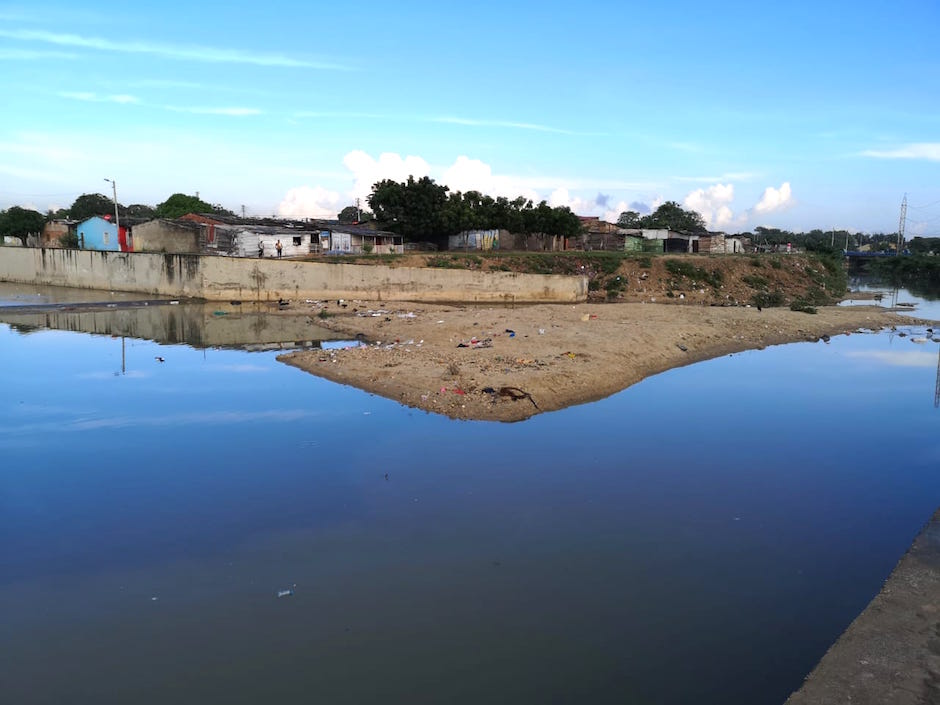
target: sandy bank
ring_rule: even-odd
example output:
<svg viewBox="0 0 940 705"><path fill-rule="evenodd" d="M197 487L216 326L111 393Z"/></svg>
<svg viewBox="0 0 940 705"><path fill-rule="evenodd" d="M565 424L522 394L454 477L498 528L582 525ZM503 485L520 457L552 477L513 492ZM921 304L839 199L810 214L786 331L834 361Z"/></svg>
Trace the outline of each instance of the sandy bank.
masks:
<svg viewBox="0 0 940 705"><path fill-rule="evenodd" d="M917 322L877 306L820 308L816 316L780 308L720 307L625 303L499 307L422 305L404 306L364 302L331 303L294 306L318 314L316 322L353 339L357 336L373 344L345 349L289 353L277 359L329 380L351 385L413 407L462 419L517 421L537 414L607 397L649 376L679 366L739 351L893 326L911 326Z"/></svg>

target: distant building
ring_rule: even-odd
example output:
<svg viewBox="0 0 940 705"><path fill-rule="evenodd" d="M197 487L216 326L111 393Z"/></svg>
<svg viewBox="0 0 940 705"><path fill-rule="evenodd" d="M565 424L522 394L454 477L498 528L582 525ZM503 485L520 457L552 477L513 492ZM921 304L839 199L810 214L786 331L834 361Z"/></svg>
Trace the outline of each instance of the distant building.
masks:
<svg viewBox="0 0 940 705"><path fill-rule="evenodd" d="M127 227L122 226L119 232L115 223L111 222L110 217L106 218L95 216L78 224L76 230L79 242L79 248L84 249L104 251L118 251L125 252L133 250L129 245Z"/></svg>
<svg viewBox="0 0 940 705"><path fill-rule="evenodd" d="M46 223L43 229L41 241L41 246L46 247L60 247L62 238L67 236L71 232L75 232L78 222L65 219L56 219Z"/></svg>

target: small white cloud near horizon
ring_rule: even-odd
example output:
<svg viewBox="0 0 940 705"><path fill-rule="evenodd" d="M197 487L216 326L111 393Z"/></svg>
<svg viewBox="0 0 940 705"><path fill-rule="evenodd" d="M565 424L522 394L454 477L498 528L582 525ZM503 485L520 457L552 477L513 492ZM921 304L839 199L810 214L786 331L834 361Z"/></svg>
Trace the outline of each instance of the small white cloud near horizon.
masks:
<svg viewBox="0 0 940 705"><path fill-rule="evenodd" d="M373 185L378 182L387 179L403 182L410 176L419 179L425 176L430 176L431 167L423 158L415 156L402 157L396 153L381 153L377 160L363 150L355 150L344 155L343 163L353 176L353 187L350 193L352 200L359 198L363 208L367 208L367 198L371 194Z"/></svg>
<svg viewBox="0 0 940 705"><path fill-rule="evenodd" d="M283 217L302 219L302 218L335 219L342 208L342 197L338 192L330 191L319 186L314 187L302 186L290 189L278 207L278 214Z"/></svg>
<svg viewBox="0 0 940 705"><path fill-rule="evenodd" d="M722 184L718 183L704 189L700 188L689 193L683 201L683 206L700 214L709 228L723 228L734 223L734 215L730 205L734 198L734 184Z"/></svg>
<svg viewBox="0 0 940 705"><path fill-rule="evenodd" d="M857 351L845 353L849 357L872 360L894 366L907 367L919 367L932 368L936 366L936 355L929 352L913 350L909 351Z"/></svg>
<svg viewBox="0 0 940 705"><path fill-rule="evenodd" d="M764 214L785 209L790 207L794 204L791 187L789 182L784 182L778 190L772 187L767 187L760 199L753 209L754 213Z"/></svg>
<svg viewBox="0 0 940 705"><path fill-rule="evenodd" d="M925 142L923 143L913 143L901 146L895 149L885 150L866 150L861 152L861 156L884 159L907 159L933 161L940 161L940 142Z"/></svg>
<svg viewBox="0 0 940 705"><path fill-rule="evenodd" d="M538 192L520 179L516 179L510 176L493 174L492 167L478 159L472 159L463 155L459 155L453 164L444 170L442 176L442 183L448 186L451 192L465 192L474 190L495 198L500 196L511 199L521 196L536 202L540 200Z"/></svg>

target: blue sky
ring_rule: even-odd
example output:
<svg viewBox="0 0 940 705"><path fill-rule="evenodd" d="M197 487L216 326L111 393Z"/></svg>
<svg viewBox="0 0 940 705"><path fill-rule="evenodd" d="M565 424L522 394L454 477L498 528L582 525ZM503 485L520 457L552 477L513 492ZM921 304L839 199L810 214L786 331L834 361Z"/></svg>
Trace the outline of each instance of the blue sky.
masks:
<svg viewBox="0 0 940 705"><path fill-rule="evenodd" d="M116 180L120 202L154 204L179 191L249 214L324 218L368 194L376 179L428 175L453 189L546 200L584 214L611 218L631 207L642 212L670 199L701 212L711 227L735 232L761 225L794 229L841 228L867 232L897 231L901 198L909 195L907 234L940 235L940 53L935 48L940 12L937 0L915 2L661 3L598 2L318 3L273 0L254 4L166 2L111 6L77 0L68 4L0 4L0 209L16 204L43 210L70 205L79 194L111 191L104 178Z"/></svg>

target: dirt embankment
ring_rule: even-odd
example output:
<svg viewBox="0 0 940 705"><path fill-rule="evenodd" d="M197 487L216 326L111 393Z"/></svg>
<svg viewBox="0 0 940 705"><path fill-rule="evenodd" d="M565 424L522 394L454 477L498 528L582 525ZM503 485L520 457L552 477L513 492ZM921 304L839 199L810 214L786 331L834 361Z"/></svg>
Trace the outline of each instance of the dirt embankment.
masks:
<svg viewBox="0 0 940 705"><path fill-rule="evenodd" d="M844 292L845 277L839 262L806 254L718 255L666 255L630 254L608 251L580 252L555 252L416 253L400 256L364 256L325 259L331 261L361 264L382 264L394 267L427 267L544 274L581 275L588 277L591 302L633 302L686 304L788 306L796 300L814 304L834 303Z"/></svg>

